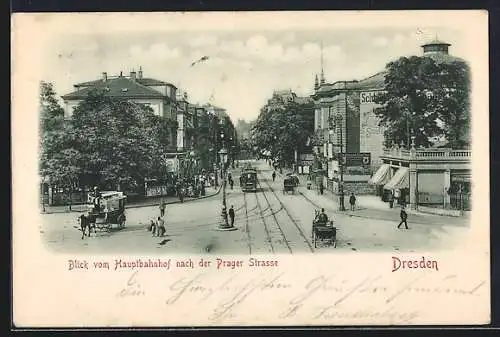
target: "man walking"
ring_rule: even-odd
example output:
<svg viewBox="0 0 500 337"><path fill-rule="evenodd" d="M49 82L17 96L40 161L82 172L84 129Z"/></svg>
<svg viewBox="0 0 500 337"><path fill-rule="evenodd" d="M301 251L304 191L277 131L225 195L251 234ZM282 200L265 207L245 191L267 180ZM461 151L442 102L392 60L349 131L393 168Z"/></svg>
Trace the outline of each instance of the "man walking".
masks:
<svg viewBox="0 0 500 337"><path fill-rule="evenodd" d="M397 228L399 229L402 224L404 223L405 227L405 229L408 229L407 220L407 214L405 210L404 206L401 207L400 216L401 220Z"/></svg>
<svg viewBox="0 0 500 337"><path fill-rule="evenodd" d="M356 198L353 192L352 192L350 197L349 200L351 211L354 211L355 209Z"/></svg>
<svg viewBox="0 0 500 337"><path fill-rule="evenodd" d="M165 201L162 198L159 205L160 212L160 216L163 217L165 213L166 205Z"/></svg>
<svg viewBox="0 0 500 337"><path fill-rule="evenodd" d="M234 226L235 212L233 206L234 205L231 205L229 210L230 224L232 228Z"/></svg>
<svg viewBox="0 0 500 337"><path fill-rule="evenodd" d="M276 176L276 172L274 171L273 171L272 175L273 183L275 180Z"/></svg>

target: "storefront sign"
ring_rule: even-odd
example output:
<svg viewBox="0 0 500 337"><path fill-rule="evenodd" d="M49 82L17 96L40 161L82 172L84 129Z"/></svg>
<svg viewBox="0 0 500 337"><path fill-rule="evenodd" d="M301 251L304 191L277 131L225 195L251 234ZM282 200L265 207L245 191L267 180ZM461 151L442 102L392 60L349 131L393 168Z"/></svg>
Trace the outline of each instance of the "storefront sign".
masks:
<svg viewBox="0 0 500 337"><path fill-rule="evenodd" d="M166 169L167 172L174 172L174 173L178 171L178 159L174 158L165 158L164 161L165 161Z"/></svg>
<svg viewBox="0 0 500 337"><path fill-rule="evenodd" d="M148 186L146 190L146 196L150 197L153 196L160 196L167 195L167 186L163 185L158 185L160 186Z"/></svg>
<svg viewBox="0 0 500 337"><path fill-rule="evenodd" d="M343 153L342 156L342 164L346 167L358 166L365 167L369 167L371 164L371 154L369 153Z"/></svg>
<svg viewBox="0 0 500 337"><path fill-rule="evenodd" d="M361 92L360 95L360 103L361 105L366 104L376 104L374 100L378 96L382 93L384 92L382 91L371 91L367 92Z"/></svg>

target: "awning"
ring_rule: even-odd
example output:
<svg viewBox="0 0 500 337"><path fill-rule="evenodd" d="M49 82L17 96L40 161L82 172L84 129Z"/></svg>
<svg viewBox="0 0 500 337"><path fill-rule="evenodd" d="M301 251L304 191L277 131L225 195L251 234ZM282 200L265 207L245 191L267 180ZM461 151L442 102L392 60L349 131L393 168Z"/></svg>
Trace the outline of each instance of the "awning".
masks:
<svg viewBox="0 0 500 337"><path fill-rule="evenodd" d="M471 182L472 179L470 171L466 173L452 173L451 177L451 181L454 182Z"/></svg>
<svg viewBox="0 0 500 337"><path fill-rule="evenodd" d="M387 183L390 179L390 165L388 164L383 164L373 175L369 180L368 183L375 185L383 185Z"/></svg>
<svg viewBox="0 0 500 337"><path fill-rule="evenodd" d="M409 186L409 177L408 168L404 167L400 167L396 172L392 178L384 187L386 189L399 189L408 188Z"/></svg>

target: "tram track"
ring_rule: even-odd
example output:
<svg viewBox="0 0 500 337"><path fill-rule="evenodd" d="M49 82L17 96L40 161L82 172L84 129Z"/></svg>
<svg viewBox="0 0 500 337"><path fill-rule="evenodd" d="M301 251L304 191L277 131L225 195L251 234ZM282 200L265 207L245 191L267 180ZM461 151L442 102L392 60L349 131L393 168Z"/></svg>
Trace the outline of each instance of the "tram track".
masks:
<svg viewBox="0 0 500 337"><path fill-rule="evenodd" d="M266 220L263 214L263 208L258 198L258 192L255 192L254 194L256 201L258 207L260 211L260 218L262 222L266 236L266 240L269 244L272 253L275 254L275 250L269 230Z"/></svg>
<svg viewBox="0 0 500 337"><path fill-rule="evenodd" d="M275 225L279 232L281 236L282 241L281 239L280 241L284 242L286 246L288 251L292 254L293 254L293 252L289 242L276 216L276 215L282 208L279 210L275 211L273 210L270 202L266 195L264 189L263 191L262 186L259 181L257 186L260 186L261 191L260 191L266 201L267 204L269 209L271 209L271 216L273 217Z"/></svg>
<svg viewBox="0 0 500 337"><path fill-rule="evenodd" d="M247 236L247 241L249 250L249 254L252 254L252 238L251 238L249 222L247 202L246 194L247 193L243 192L244 205L245 211L245 229Z"/></svg>
<svg viewBox="0 0 500 337"><path fill-rule="evenodd" d="M272 209L271 203L264 190L262 187L261 180L265 182L274 197L278 202L280 206L280 210L272 213L275 221L283 237L283 239L287 246L289 251L293 254L289 241L286 236L281 226L280 225L276 215L278 211L283 210L285 211L286 215L290 220L299 234L300 238L306 243L307 247L310 252L314 253L315 250L313 245L305 234L304 231L297 222L297 221L292 215L285 205L278 196L273 188L267 181L267 179L259 179L258 184L260 187L263 195L266 200L268 205ZM265 176L261 173L260 173L261 177Z"/></svg>

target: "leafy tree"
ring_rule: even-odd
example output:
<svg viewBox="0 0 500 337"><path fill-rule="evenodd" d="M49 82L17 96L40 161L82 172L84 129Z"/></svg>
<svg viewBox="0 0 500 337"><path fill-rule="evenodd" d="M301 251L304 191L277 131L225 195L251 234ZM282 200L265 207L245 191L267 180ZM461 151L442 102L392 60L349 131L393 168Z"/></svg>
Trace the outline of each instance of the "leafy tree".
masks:
<svg viewBox="0 0 500 337"><path fill-rule="evenodd" d="M64 111L57 101L56 94L53 87L52 83L42 81L40 84L39 100L40 104L40 128L41 134L46 132L50 132L56 130L61 127L64 120Z"/></svg>
<svg viewBox="0 0 500 337"><path fill-rule="evenodd" d="M71 122L74 138L74 145L81 155L80 161L83 174L88 178L87 182L94 181L108 188L123 188L136 189L143 184L144 178L160 175L163 165L161 158L164 144L160 141L162 134L162 125L159 117L154 115L152 111L142 105L115 98L108 97L103 92L93 91L74 111Z"/></svg>
<svg viewBox="0 0 500 337"><path fill-rule="evenodd" d="M465 62L459 61L448 64L441 64L439 76L441 85L436 87L432 97L434 106L439 116L439 118L443 123L443 133L448 143L447 146L453 148L463 148L470 145L470 103L469 99L470 89L470 71L468 66Z"/></svg>
<svg viewBox="0 0 500 337"><path fill-rule="evenodd" d="M387 72L385 78L385 91L375 98L375 102L382 105L374 111L380 119L379 124L385 128L385 145L389 146L393 143L403 143L409 146L410 137L414 137L415 146L432 146L432 137L445 135L452 146L460 146L464 143L457 139L463 139L463 131L468 128L468 71L463 61L451 64L445 63L436 63L432 58L412 56L408 58L402 57L395 61L388 63L386 67Z"/></svg>
<svg viewBox="0 0 500 337"><path fill-rule="evenodd" d="M64 120L64 111L57 101L55 92L51 83L41 82L40 87L40 168L41 177L49 178L52 185L67 186L72 186L78 177L79 171L77 165L79 153L70 147L72 130Z"/></svg>
<svg viewBox="0 0 500 337"><path fill-rule="evenodd" d="M253 130L257 146L262 150L269 150L274 157L278 157L288 163L294 162L294 150L302 151L309 137L313 134L314 122L314 107L312 103L305 103L301 104L291 101L280 106L276 105L263 107L255 123Z"/></svg>
<svg viewBox="0 0 500 337"><path fill-rule="evenodd" d="M432 142L428 139L437 135L442 131L437 123L438 113L431 106L432 101L427 97L437 84L438 65L431 58L414 56L409 58L403 57L386 65L387 73L385 79L385 92L375 98L375 102L383 106L375 110L375 114L380 118L380 124L386 128L385 135L386 146L390 145L393 141L397 143L405 143L408 147L410 135L415 137L415 145L429 146Z"/></svg>

